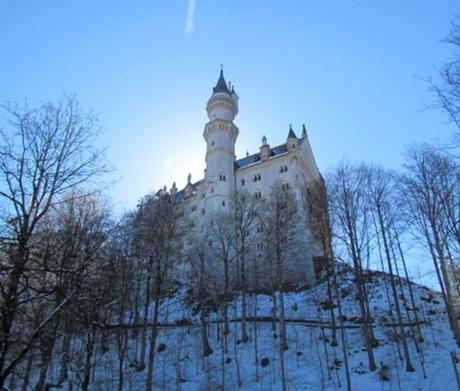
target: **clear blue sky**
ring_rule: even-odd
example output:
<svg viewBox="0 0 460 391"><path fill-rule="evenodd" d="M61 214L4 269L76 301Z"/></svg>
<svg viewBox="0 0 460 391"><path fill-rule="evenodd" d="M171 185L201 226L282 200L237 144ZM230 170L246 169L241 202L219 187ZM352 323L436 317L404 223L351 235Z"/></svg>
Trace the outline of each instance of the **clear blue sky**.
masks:
<svg viewBox="0 0 460 391"><path fill-rule="evenodd" d="M451 49L440 41L449 31L450 22L459 10L459 2L452 0L422 1L300 1L234 0L230 1L196 0L192 18L187 19L187 9L193 7L193 1L122 1L2 0L0 4L0 102L29 100L32 104L57 98L64 93L75 94L83 106L99 114L106 131L99 142L108 147L109 161L118 169L119 183L110 191L114 200L120 207L132 208L140 196L175 180L180 187L185 184L188 171L196 181L203 176L205 146L201 133L206 119L205 106L223 63L226 78L234 83L240 98L240 113L236 120L241 132L237 144L237 156L257 151L264 133L272 145L284 142L290 122L299 133L302 122L306 124L319 167L324 172L341 158L362 159L395 168L401 165L404 146L413 141L445 142L454 131L441 112L423 109L432 98L423 79L436 76L435 68L452 55Z"/></svg>

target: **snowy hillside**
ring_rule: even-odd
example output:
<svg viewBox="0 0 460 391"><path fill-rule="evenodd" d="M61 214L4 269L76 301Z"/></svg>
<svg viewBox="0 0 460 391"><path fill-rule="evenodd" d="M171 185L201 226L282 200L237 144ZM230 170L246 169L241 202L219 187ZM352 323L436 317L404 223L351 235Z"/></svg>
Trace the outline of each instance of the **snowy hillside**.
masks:
<svg viewBox="0 0 460 391"><path fill-rule="evenodd" d="M161 327L156 346L154 390L280 390L280 360L277 331L272 329L272 297L265 295L250 295L248 301L248 325L249 342L241 343L241 297L236 297L229 305L230 333L228 337L228 353L223 353L221 311L210 312L208 319L209 341L214 352L205 359L202 355L199 317L193 305L188 305L186 292L183 288L173 297L162 301L160 316ZM396 342L397 337L390 312L386 287L390 277L380 272L370 273L367 285L376 334L379 344L375 351L378 368L374 373L367 370L367 357L360 331L359 309L356 300L356 286L351 272L343 269L339 276L343 316L348 344L353 390L455 390L456 386L450 352L455 346L447 321L441 296L425 287L414 284L414 297L424 340L417 354L413 338L409 338L411 359L416 371L407 374L403 361L399 359L401 347ZM285 293L288 347L285 353L288 390L329 390L346 389L342 347L337 330L338 347L331 346L330 314L326 282L309 291ZM117 389L119 371L116 344L109 338L104 347L97 346L93 387L96 391ZM146 369L140 370L136 366L140 347L130 340L123 372L126 390L145 390ZM406 323L414 322L407 280L402 282L402 288L399 292ZM78 387L79 379L72 373L65 387ZM50 381L58 376L58 366L54 365L49 375ZM140 331L140 327L133 327L128 336ZM413 328L407 326L405 330L410 337Z"/></svg>

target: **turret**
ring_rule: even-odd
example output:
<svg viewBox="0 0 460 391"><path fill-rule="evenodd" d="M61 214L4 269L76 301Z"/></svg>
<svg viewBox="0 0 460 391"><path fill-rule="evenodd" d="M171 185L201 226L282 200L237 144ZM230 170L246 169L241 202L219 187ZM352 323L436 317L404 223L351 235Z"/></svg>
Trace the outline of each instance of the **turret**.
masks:
<svg viewBox="0 0 460 391"><path fill-rule="evenodd" d="M292 125L289 126L289 131L286 143L287 147L288 150L297 149L298 143L298 139L295 133L292 128Z"/></svg>
<svg viewBox="0 0 460 391"><path fill-rule="evenodd" d="M221 69L219 78L216 85L213 89L213 93L207 104L206 110L208 115L209 121L213 121L215 119L219 119L233 121L238 112L238 96L232 86L229 90L223 75L223 70Z"/></svg>
<svg viewBox="0 0 460 391"><path fill-rule="evenodd" d="M206 163L206 173L205 177L212 190L209 195L210 204L214 207L225 204L225 201L235 189L234 165L235 159L235 144L239 132L233 121L238 112L238 96L233 87L227 85L221 69L219 78L211 96L207 104L206 110L208 115L209 121L205 126L203 136L207 144Z"/></svg>
<svg viewBox="0 0 460 391"><path fill-rule="evenodd" d="M187 184L185 188L185 197L187 198L191 196L193 192L193 187L191 181L191 174L189 173L187 177Z"/></svg>
<svg viewBox="0 0 460 391"><path fill-rule="evenodd" d="M270 156L270 152L271 150L269 144L267 143L267 139L265 135L262 138L262 144L260 148L260 153L262 160L267 160Z"/></svg>

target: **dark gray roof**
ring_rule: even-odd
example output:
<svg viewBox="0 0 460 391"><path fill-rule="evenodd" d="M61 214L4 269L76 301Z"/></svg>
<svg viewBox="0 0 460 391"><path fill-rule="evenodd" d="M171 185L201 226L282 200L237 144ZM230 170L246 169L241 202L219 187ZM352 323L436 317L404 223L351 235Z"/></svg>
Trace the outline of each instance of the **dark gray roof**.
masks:
<svg viewBox="0 0 460 391"><path fill-rule="evenodd" d="M261 159L260 153L256 153L251 155L250 155L235 161L235 169L237 169L249 166L260 161ZM279 156L287 151L286 144L281 144L281 145L271 148L270 156L273 157Z"/></svg>
<svg viewBox="0 0 460 391"><path fill-rule="evenodd" d="M176 202L182 202L185 197L185 191L184 189L179 191L176 194Z"/></svg>
<svg viewBox="0 0 460 391"><path fill-rule="evenodd" d="M229 90L226 82L223 75L223 71L221 68L220 75L220 76L215 87L213 89L213 93L224 92L230 94L231 94Z"/></svg>
<svg viewBox="0 0 460 391"><path fill-rule="evenodd" d="M293 138L297 139L297 137L295 133L292 128L292 126L290 126L289 131L288 138Z"/></svg>
<svg viewBox="0 0 460 391"><path fill-rule="evenodd" d="M185 191L188 185L187 184L184 188L176 193L176 202L180 202L184 200L185 198L186 193ZM193 192L194 191L196 191L196 186L200 185L203 181L204 183L204 179L202 179L198 181L192 184L191 184Z"/></svg>

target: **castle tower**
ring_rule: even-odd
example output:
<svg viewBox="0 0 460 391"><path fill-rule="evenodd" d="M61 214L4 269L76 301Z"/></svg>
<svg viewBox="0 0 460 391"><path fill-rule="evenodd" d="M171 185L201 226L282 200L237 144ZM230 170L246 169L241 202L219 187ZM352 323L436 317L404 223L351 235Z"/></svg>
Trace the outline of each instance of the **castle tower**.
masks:
<svg viewBox="0 0 460 391"><path fill-rule="evenodd" d="M238 97L233 88L230 89L225 80L221 69L220 76L206 107L209 121L205 126L203 136L207 144L206 161L206 175L205 179L208 184L208 193L209 207L216 212L219 208L227 206L229 197L235 189L235 176L234 172L235 156L235 143L239 132L233 121L238 112Z"/></svg>

